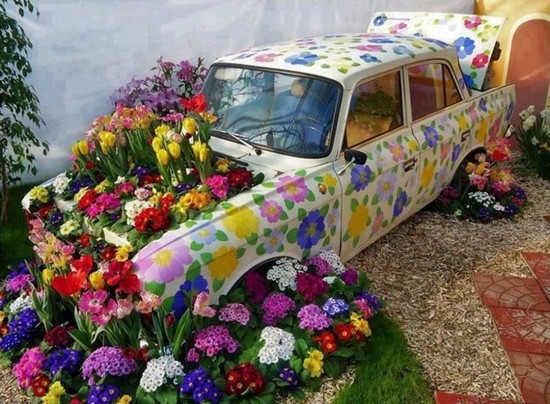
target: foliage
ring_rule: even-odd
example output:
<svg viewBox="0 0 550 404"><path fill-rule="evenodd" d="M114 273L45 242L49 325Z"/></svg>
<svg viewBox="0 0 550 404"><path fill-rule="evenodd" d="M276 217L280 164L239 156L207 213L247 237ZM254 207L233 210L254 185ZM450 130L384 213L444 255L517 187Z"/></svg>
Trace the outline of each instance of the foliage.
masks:
<svg viewBox="0 0 550 404"><path fill-rule="evenodd" d="M511 159L508 140L504 138L500 138L488 144L486 153L479 153L475 155L473 160L462 166L456 174L450 186L443 189L441 193L431 206L434 210L457 217L457 218L487 222L494 219L505 218L511 219L522 212L527 203L527 197L524 191L516 182L509 169L500 168L499 163Z"/></svg>
<svg viewBox="0 0 550 404"><path fill-rule="evenodd" d="M8 215L9 185L21 180L20 174L26 170L36 175L34 148L40 147L45 155L49 150L48 143L39 139L33 132L32 125L39 127L43 122L39 115L38 99L33 88L27 84L26 80L33 70L27 58L28 52L32 47L32 43L16 19L9 16L7 11L9 4L8 0L1 0L0 5L0 47L2 56L0 60L0 175L2 179L2 192L4 196L2 208L1 220L5 222ZM13 0L13 5L17 7L19 15L23 18L26 10L38 16L38 12L29 0Z"/></svg>
<svg viewBox="0 0 550 404"><path fill-rule="evenodd" d="M535 113L535 108L531 104L527 109L520 112L521 125L516 133L518 144L524 156L526 165L532 169L542 178L550 181L550 106L548 106L538 114Z"/></svg>
<svg viewBox="0 0 550 404"><path fill-rule="evenodd" d="M379 89L372 93L363 93L358 96L354 110L359 113L366 113L370 115L386 117L395 117L398 107L396 99L389 94Z"/></svg>

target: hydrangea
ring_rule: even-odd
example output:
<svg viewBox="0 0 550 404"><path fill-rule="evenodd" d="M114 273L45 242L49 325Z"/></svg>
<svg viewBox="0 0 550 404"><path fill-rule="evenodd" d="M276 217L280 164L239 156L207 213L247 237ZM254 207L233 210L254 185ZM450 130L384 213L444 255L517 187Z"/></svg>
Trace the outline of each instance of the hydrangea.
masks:
<svg viewBox="0 0 550 404"><path fill-rule="evenodd" d="M195 334L195 347L200 350L204 351L209 358L225 350L230 353L236 352L240 345L236 340L231 337L228 330L224 326L218 325L214 325L204 328Z"/></svg>
<svg viewBox="0 0 550 404"><path fill-rule="evenodd" d="M133 373L137 367L135 359L124 356L122 348L105 346L98 348L87 357L82 366L82 374L85 379L87 379L89 385L94 385L94 376L101 377L109 375L114 376L124 376Z"/></svg>
<svg viewBox="0 0 550 404"><path fill-rule="evenodd" d="M241 303L230 303L223 307L220 311L218 317L220 321L229 322L236 322L244 326L247 325L250 320L251 314L249 310Z"/></svg>
<svg viewBox="0 0 550 404"><path fill-rule="evenodd" d="M308 267L298 262L298 260L284 257L276 261L274 266L268 270L266 278L269 280L275 281L282 292L288 289L295 291L297 287L296 282L296 277L299 272L306 272Z"/></svg>
<svg viewBox="0 0 550 404"><path fill-rule="evenodd" d="M268 326L263 329L261 333L260 339L266 342L260 350L258 355L260 363L271 364L277 363L279 359L290 360L294 349L295 339L293 334L276 327Z"/></svg>
<svg viewBox="0 0 550 404"><path fill-rule="evenodd" d="M300 309L297 315L299 322L299 327L302 329L306 329L310 331L321 330L328 328L332 325L332 319L325 314L320 307L314 304L308 304Z"/></svg>
<svg viewBox="0 0 550 404"><path fill-rule="evenodd" d="M335 317L335 316L349 312L349 306L345 300L331 297L326 300L323 306L323 311L331 317Z"/></svg>
<svg viewBox="0 0 550 404"><path fill-rule="evenodd" d="M151 393L155 391L160 387L166 383L169 379L175 382L177 378L183 376L183 365L171 355L165 355L158 358L154 358L148 362L140 380L140 386L147 392Z"/></svg>
<svg viewBox="0 0 550 404"><path fill-rule="evenodd" d="M217 388L212 379L208 377L207 371L203 367L199 367L185 375L179 389L180 395L188 394L192 396L193 400L198 403L206 402L217 403L221 400L221 391Z"/></svg>
<svg viewBox="0 0 550 404"><path fill-rule="evenodd" d="M269 325L275 325L279 320L283 320L288 314L296 309L296 305L294 301L288 296L283 293L279 292L274 292L268 296L262 304L263 316L262 320L264 324Z"/></svg>

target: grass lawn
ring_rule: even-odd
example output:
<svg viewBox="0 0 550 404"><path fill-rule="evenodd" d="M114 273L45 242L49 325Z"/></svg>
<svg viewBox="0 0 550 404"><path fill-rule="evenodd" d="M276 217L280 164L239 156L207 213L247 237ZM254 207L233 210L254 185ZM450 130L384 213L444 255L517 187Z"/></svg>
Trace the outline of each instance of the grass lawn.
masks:
<svg viewBox="0 0 550 404"><path fill-rule="evenodd" d="M334 402L338 404L403 403L434 403L433 395L428 382L423 375L420 363L409 349L398 325L390 318L380 312L369 324L374 334L367 340L366 351L366 361L356 368L356 378L354 384L346 387L338 394ZM4 278L8 271L7 265L20 263L22 259L34 259L32 244L28 240L27 226L21 206L21 199L31 189L33 185L18 186L11 189L8 223L1 223L0 238L0 279Z"/></svg>

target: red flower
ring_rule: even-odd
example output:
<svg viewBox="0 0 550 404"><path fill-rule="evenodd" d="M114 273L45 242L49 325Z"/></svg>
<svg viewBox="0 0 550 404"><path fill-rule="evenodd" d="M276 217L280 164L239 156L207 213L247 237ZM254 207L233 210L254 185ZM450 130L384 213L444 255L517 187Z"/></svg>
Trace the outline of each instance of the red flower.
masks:
<svg viewBox="0 0 550 404"><path fill-rule="evenodd" d="M52 204L41 207L36 213L36 214L39 218L44 219L47 217L50 212L54 209L54 205L50 205Z"/></svg>
<svg viewBox="0 0 550 404"><path fill-rule="evenodd" d="M135 349L128 347L129 348L124 348L122 351L122 356L126 358L133 359L135 359L137 352Z"/></svg>
<svg viewBox="0 0 550 404"><path fill-rule="evenodd" d="M80 243L83 248L86 248L91 246L91 234L87 233L86 233L80 236Z"/></svg>
<svg viewBox="0 0 550 404"><path fill-rule="evenodd" d="M136 274L132 272L133 267L133 263L129 260L122 262L114 260L109 263L108 269L104 274L104 278L109 286L118 286L117 291L121 291L128 294L136 293L140 291L141 287L139 279Z"/></svg>
<svg viewBox="0 0 550 404"><path fill-rule="evenodd" d="M69 335L66 328L61 325L56 325L49 331L44 335L44 340L50 347L54 347L63 348L68 346L72 340Z"/></svg>
<svg viewBox="0 0 550 404"><path fill-rule="evenodd" d="M75 260L72 261L71 266L76 272L85 272L86 274L90 273L94 266L94 260L91 254L83 254L79 259Z"/></svg>
<svg viewBox="0 0 550 404"><path fill-rule="evenodd" d="M326 331L315 337L313 339L314 342L319 342L321 346L321 348L325 353L329 353L333 352L337 349L337 345L335 341L336 337L333 333L329 331Z"/></svg>
<svg viewBox="0 0 550 404"><path fill-rule="evenodd" d="M204 112L206 110L207 106L206 100L204 94L200 94L188 99L182 98L181 101L182 106L186 109L192 111L200 113L200 112Z"/></svg>
<svg viewBox="0 0 550 404"><path fill-rule="evenodd" d="M101 254L102 259L106 261L112 261L115 256L117 251L117 247L113 245L110 245L103 249L103 250Z"/></svg>
<svg viewBox="0 0 550 404"><path fill-rule="evenodd" d="M151 207L143 210L136 216L135 221L135 227L138 232L159 231L166 229L169 225L168 212L162 209Z"/></svg>
<svg viewBox="0 0 550 404"><path fill-rule="evenodd" d="M84 194L78 202L77 206L79 211L84 211L94 203L98 196L94 189L90 189Z"/></svg>
<svg viewBox="0 0 550 404"><path fill-rule="evenodd" d="M237 167L232 169L227 173L228 183L230 188L239 190L245 188L250 187L252 184L253 177L250 171L242 167Z"/></svg>
<svg viewBox="0 0 550 404"><path fill-rule="evenodd" d="M89 160L88 160L85 165L86 169L91 170L95 169L96 168L96 164L93 161Z"/></svg>
<svg viewBox="0 0 550 404"><path fill-rule="evenodd" d="M38 397L42 397L46 395L47 393L48 388L50 384L50 381L46 376L42 375L37 375L31 382L31 386L33 393L34 396Z"/></svg>
<svg viewBox="0 0 550 404"><path fill-rule="evenodd" d="M70 296L77 293L86 286L86 273L82 271L77 272L70 272L64 276L56 276L52 281L51 286L59 293L66 296Z"/></svg>
<svg viewBox="0 0 550 404"><path fill-rule="evenodd" d="M175 198L173 194L169 193L168 193L164 195L163 196L160 201L160 206L162 210L169 211L171 207L175 204Z"/></svg>
<svg viewBox="0 0 550 404"><path fill-rule="evenodd" d="M2 337L9 333L9 326L7 324L3 324L5 325L0 326L0 337Z"/></svg>
<svg viewBox="0 0 550 404"><path fill-rule="evenodd" d="M76 397L72 397L69 401L69 404L82 404L82 401Z"/></svg>
<svg viewBox="0 0 550 404"><path fill-rule="evenodd" d="M175 320L175 315L171 313L168 313L165 317L165 322L166 326L170 327L175 324L176 318Z"/></svg>
<svg viewBox="0 0 550 404"><path fill-rule="evenodd" d="M136 358L135 356L136 361L140 362L144 362L148 360L148 349L146 348L140 348L136 353Z"/></svg>
<svg viewBox="0 0 550 404"><path fill-rule="evenodd" d="M236 366L225 374L226 382L226 391L230 394L241 394L248 389L256 394L260 393L266 388L266 381L262 374L250 363L244 363Z"/></svg>
<svg viewBox="0 0 550 404"><path fill-rule="evenodd" d="M340 341L349 341L352 337L354 333L354 329L352 325L349 323L341 323L343 324L338 324L334 326L334 329L337 336Z"/></svg>

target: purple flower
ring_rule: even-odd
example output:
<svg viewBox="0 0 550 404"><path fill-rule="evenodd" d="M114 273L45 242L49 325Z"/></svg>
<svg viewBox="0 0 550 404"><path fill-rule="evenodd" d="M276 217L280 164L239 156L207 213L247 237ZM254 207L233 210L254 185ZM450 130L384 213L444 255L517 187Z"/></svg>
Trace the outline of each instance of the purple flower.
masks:
<svg viewBox="0 0 550 404"><path fill-rule="evenodd" d="M86 401L89 404L109 404L114 402L120 396L120 391L118 387L109 383L104 385L95 385L91 388Z"/></svg>
<svg viewBox="0 0 550 404"><path fill-rule="evenodd" d="M341 278L345 285L351 286L356 284L358 280L358 272L354 268L350 268L341 274Z"/></svg>
<svg viewBox="0 0 550 404"><path fill-rule="evenodd" d="M205 352L208 357L211 357L225 350L229 353L235 352L240 346L239 342L231 337L227 328L220 325L211 325L199 331L195 334L195 347L200 350Z"/></svg>
<svg viewBox="0 0 550 404"><path fill-rule="evenodd" d="M329 315L330 317L334 317L341 314L348 313L349 311L349 306L344 299L340 299L331 297L326 300L323 306L323 311Z"/></svg>
<svg viewBox="0 0 550 404"><path fill-rule="evenodd" d="M226 306L220 309L218 317L220 321L229 322L236 322L244 326L246 326L250 320L251 315L249 310L243 304L239 303L228 303Z"/></svg>
<svg viewBox="0 0 550 404"><path fill-rule="evenodd" d="M401 191L397 197L394 204L393 213L394 217L395 217L399 216L402 212L407 202L408 198L406 191Z"/></svg>
<svg viewBox="0 0 550 404"><path fill-rule="evenodd" d="M278 370L277 378L281 380L286 385L287 389L291 392L296 390L298 386L298 376L295 371L291 367L285 366Z"/></svg>
<svg viewBox="0 0 550 404"><path fill-rule="evenodd" d="M276 325L281 320L287 317L288 314L296 309L296 304L290 297L280 292L274 292L269 295L262 304L263 316L262 320L264 324L272 326Z"/></svg>
<svg viewBox="0 0 550 404"><path fill-rule="evenodd" d="M323 233L325 228L324 221L324 216L322 216L319 210L312 210L308 214L300 224L298 231L298 244L301 248L306 249L310 248L318 243Z"/></svg>
<svg viewBox="0 0 550 404"><path fill-rule="evenodd" d="M373 55L367 53L360 55L360 59L364 60L367 63L371 63L380 62L381 60L377 57Z"/></svg>
<svg viewBox="0 0 550 404"><path fill-rule="evenodd" d="M300 309L297 316L299 320L299 327L302 329L306 329L309 331L313 331L326 329L332 325L332 319L325 314L320 307L314 304L308 304Z"/></svg>
<svg viewBox="0 0 550 404"><path fill-rule="evenodd" d="M198 403L206 402L217 403L221 400L221 391L216 386L213 381L208 375L205 369L201 367L195 369L183 376L183 380L178 391L180 395L191 394L194 401Z"/></svg>
<svg viewBox="0 0 550 404"><path fill-rule="evenodd" d="M12 292L14 293L18 293L25 288L30 286L34 282L35 278L30 274L20 274L10 278L7 282L5 287L6 291Z"/></svg>
<svg viewBox="0 0 550 404"><path fill-rule="evenodd" d="M285 57L285 62L289 63L293 65L301 65L312 66L315 62L316 61L320 59L321 58L317 55L307 51L303 51L305 52L301 52L298 54L292 55L286 58Z"/></svg>
<svg viewBox="0 0 550 404"><path fill-rule="evenodd" d="M279 177L276 187L277 192L282 195L284 199L296 203L303 202L306 198L308 191L304 178L300 176L284 176L280 178Z"/></svg>
<svg viewBox="0 0 550 404"><path fill-rule="evenodd" d="M423 134L425 138L426 144L427 142L428 146L432 148L436 146L439 139L439 134L436 130L436 129L430 126L428 126L423 130Z"/></svg>
<svg viewBox="0 0 550 404"><path fill-rule="evenodd" d="M309 258L305 263L306 266L311 266L315 267L315 271L318 276L323 277L329 275L332 271L333 273L332 267L328 261L323 258L319 256L316 256Z"/></svg>
<svg viewBox="0 0 550 404"><path fill-rule="evenodd" d="M356 191L361 191L365 189L369 184L372 178L372 171L368 165L355 164L351 172L351 181Z"/></svg>
<svg viewBox="0 0 550 404"><path fill-rule="evenodd" d="M216 174L211 176L205 180L205 184L210 187L213 194L218 198L224 198L227 194L229 190L229 186L228 177Z"/></svg>
<svg viewBox="0 0 550 404"><path fill-rule="evenodd" d="M244 286L247 292L251 294L250 302L254 304L258 303L262 300L267 296L268 292L267 282L263 276L256 272L248 272L244 278Z"/></svg>
<svg viewBox="0 0 550 404"><path fill-rule="evenodd" d="M360 294L356 296L357 299L361 299L365 300L372 309L376 312L377 312L382 308L382 304L377 296L376 296L370 294L365 290L363 290Z"/></svg>
<svg viewBox="0 0 550 404"><path fill-rule="evenodd" d="M456 144L453 148L453 149L451 157L452 162L456 162L462 150L462 148L461 144Z"/></svg>
<svg viewBox="0 0 550 404"><path fill-rule="evenodd" d="M124 376L132 373L136 370L137 365L134 359L124 356L121 348L107 346L105 347L101 347L92 352L85 360L82 366L82 375L87 381L90 386L95 385L94 378L95 377L101 378L105 376Z"/></svg>
<svg viewBox="0 0 550 404"><path fill-rule="evenodd" d="M283 210L279 203L275 201L267 200L262 204L260 208L260 212L261 216L267 218L269 223L273 223L277 222L282 213Z"/></svg>
<svg viewBox="0 0 550 404"><path fill-rule="evenodd" d="M78 372L78 367L82 358L82 354L79 351L67 348L63 348L52 352L47 358L44 364L44 369L50 373L52 377L58 372L63 370L71 374Z"/></svg>

